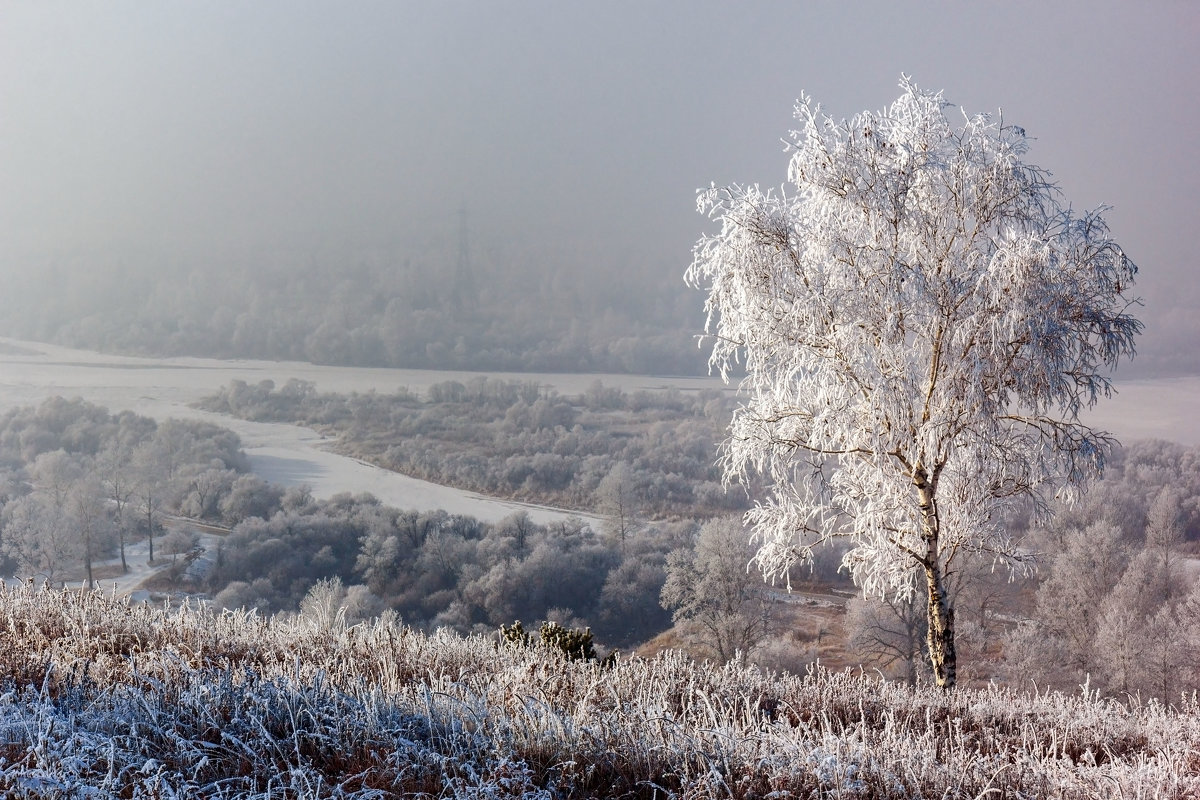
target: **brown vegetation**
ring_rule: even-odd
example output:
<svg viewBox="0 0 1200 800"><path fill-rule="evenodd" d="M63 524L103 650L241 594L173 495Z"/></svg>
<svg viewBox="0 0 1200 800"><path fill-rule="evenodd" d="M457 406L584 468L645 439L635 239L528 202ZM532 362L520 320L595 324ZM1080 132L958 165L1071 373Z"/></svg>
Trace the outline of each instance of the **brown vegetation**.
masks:
<svg viewBox="0 0 1200 800"><path fill-rule="evenodd" d="M1086 694L1017 695L1001 690L913 690L856 673L815 671L804 677L775 677L736 661L719 668L668 653L653 659L620 660L608 669L545 649L500 647L494 638L424 635L386 621L330 630L301 617L288 622L194 608L168 610L128 606L96 592L68 593L22 587L0 591L0 787L11 797L67 796L82 789L113 797L715 797L1142 797L1185 798L1200 791L1200 708L1192 701L1171 709L1156 703L1130 708Z"/></svg>

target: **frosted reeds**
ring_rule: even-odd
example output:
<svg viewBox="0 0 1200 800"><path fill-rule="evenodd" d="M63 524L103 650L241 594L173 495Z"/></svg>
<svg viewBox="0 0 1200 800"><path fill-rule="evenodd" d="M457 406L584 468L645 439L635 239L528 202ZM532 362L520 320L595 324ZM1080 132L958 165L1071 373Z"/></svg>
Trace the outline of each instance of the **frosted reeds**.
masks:
<svg viewBox="0 0 1200 800"><path fill-rule="evenodd" d="M805 676L773 676L737 662L717 669L673 654L650 660L621 660L611 669L565 659L549 650L501 648L495 641L440 632L428 635L386 623L323 631L302 618L286 621L192 607L164 609L130 605L97 592L64 592L18 587L0 591L0 786L10 797L257 798L511 797L1180 798L1200 795L1200 709L1193 697L1169 708L1157 703L1126 706L1088 694L1016 693L1005 690L913 690L865 675L817 670Z"/></svg>

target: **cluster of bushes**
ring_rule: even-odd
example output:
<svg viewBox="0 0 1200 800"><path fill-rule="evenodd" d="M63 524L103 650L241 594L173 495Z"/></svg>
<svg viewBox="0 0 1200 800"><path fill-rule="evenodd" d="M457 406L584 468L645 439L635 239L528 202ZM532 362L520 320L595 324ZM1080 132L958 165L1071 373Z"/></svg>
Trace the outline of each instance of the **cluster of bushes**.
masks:
<svg viewBox="0 0 1200 800"><path fill-rule="evenodd" d="M523 511L494 524L440 511L429 512L403 511L383 505L370 496L341 495L241 521L221 543L218 559L202 585L220 606L258 608L261 613L295 610L320 580L336 578L345 589L339 603L350 622L366 619L388 609L409 623L424 628L448 626L465 633L491 630L514 620L532 621L549 619L581 627L590 625L605 644L623 646L638 643L669 626L669 615L658 605L668 552L689 544L693 523L665 523L649 527L626 543L597 533L579 520L538 526Z"/></svg>
<svg viewBox="0 0 1200 800"><path fill-rule="evenodd" d="M532 384L479 377L465 384L454 381L433 385L423 400L404 390L391 394L319 394L311 383L292 380L278 388L269 380L253 386L237 380L200 404L203 408L248 419L286 421L309 425L338 436L340 450L407 475L483 493L604 513L617 501L637 515L703 517L747 508L745 492L724 490L715 462L715 444L727 424L730 402L716 391L687 395L675 390L629 393L597 383L580 396L563 396Z"/></svg>
<svg viewBox="0 0 1200 800"><path fill-rule="evenodd" d="M6 574L38 575L53 582L76 576L80 569L90 584L95 562L119 554L126 569L125 545L136 538L151 536L151 559L162 512L170 512L212 520L237 518L262 506L263 495L279 500L283 495L245 472L247 465L237 434L218 426L198 421L168 420L160 424L128 411L115 414L79 399L50 398L37 406L16 408L0 415L0 554ZM187 551L191 542L174 542L163 540L164 549Z"/></svg>
<svg viewBox="0 0 1200 800"><path fill-rule="evenodd" d="M53 398L36 407L19 408L0 416L0 549L7 574L39 575L53 582L91 578L94 563L121 554L127 543L150 536L161 556L187 551L194 543L161 536L161 515L170 512L231 527L206 575L177 585L208 592L223 606L257 608L263 613L295 611L318 582L336 578L345 589L338 601L354 621L391 610L418 626L449 626L464 632L490 629L515 619L560 621L592 626L605 644L629 646L669 626L669 617L659 604L667 553L688 543L696 525L687 521L642 527L635 539L596 531L579 520L537 526L522 512L493 525L442 511L421 513L386 507L370 496L340 496L316 501L306 489L282 489L244 472L246 459L233 432L202 422L171 420L161 423L127 412L114 415L85 401Z"/></svg>
<svg viewBox="0 0 1200 800"><path fill-rule="evenodd" d="M464 638L442 631L429 636L389 621L332 630L303 616L285 620L192 608L165 610L129 606L98 593L36 591L0 588L0 679L0 789L10 798L74 796L227 798L380 797L774 797L969 798L992 797L1191 797L1200 792L1200 709L1193 698L1175 709L1156 703L1127 707L1086 694L1020 694L997 689L915 690L860 674L815 670L806 676L773 676L734 661L718 669L670 654L650 660L618 659L607 670L546 648L500 647L494 636Z"/></svg>
<svg viewBox="0 0 1200 800"><path fill-rule="evenodd" d="M1118 452L1104 478L1080 504L1060 510L1051 526L1033 532L1031 539L1046 556L1038 573L1034 601L1021 625L1007 637L1004 648L1010 674L1045 685L1070 686L1087 681L1114 695L1154 696L1169 701L1200 686L1200 556L1200 449L1162 441L1134 443Z"/></svg>

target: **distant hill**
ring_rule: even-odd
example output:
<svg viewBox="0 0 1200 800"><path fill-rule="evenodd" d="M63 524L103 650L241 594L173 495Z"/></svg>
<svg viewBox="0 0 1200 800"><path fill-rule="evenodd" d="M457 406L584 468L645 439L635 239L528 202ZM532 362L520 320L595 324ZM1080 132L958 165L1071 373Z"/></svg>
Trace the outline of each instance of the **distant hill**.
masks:
<svg viewBox="0 0 1200 800"><path fill-rule="evenodd" d="M264 260L163 268L155 264L61 262L15 275L0 295L0 334L104 351L159 356L183 355L306 361L323 364L502 371L629 372L643 374L704 374L707 364L693 337L703 327L702 296L682 285L682 267L651 271L634 264L598 264L587 270L516 261L479 266L466 279L435 254L425 259L391 251L330 254L275 262Z"/></svg>

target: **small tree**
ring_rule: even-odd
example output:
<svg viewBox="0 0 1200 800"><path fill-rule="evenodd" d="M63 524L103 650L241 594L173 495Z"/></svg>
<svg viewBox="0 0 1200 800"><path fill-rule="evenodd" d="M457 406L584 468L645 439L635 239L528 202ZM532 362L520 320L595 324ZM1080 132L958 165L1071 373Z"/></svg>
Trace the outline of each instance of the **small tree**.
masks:
<svg viewBox="0 0 1200 800"><path fill-rule="evenodd" d="M1100 211L1077 216L1062 200L1048 172L1023 160L1029 144L1023 129L979 114L952 126L942 94L925 93L904 77L901 97L887 109L838 122L806 99L796 108L801 129L791 135L790 185L779 193L741 185L701 192L698 208L721 221L720 232L700 239L686 280L707 291L708 332L715 335L711 363L725 377L744 360L743 404L736 410L721 458L727 481L764 474L772 493L747 515L760 546L756 560L768 576L783 577L795 562L810 559L814 543L837 536L853 542L843 562L867 594L908 594L910 570L922 572L930 658L937 684L950 688L956 681L953 602L947 584L965 554L977 550L1016 566L1027 557L1003 526L1003 513L1026 501L1045 516L1050 496L1070 491L1101 470L1113 439L1078 422L1078 415L1112 390L1105 373L1132 351L1142 324L1129 313L1135 266L1111 238Z"/></svg>
<svg viewBox="0 0 1200 800"><path fill-rule="evenodd" d="M1160 491L1148 510L1146 532L1145 551L1151 554L1152 561L1146 567L1154 576L1153 586L1149 589L1151 597L1156 603L1173 605L1181 598L1185 590L1182 572L1182 554L1179 549L1183 541L1182 510L1182 493L1177 489L1168 487Z"/></svg>
<svg viewBox="0 0 1200 800"><path fill-rule="evenodd" d="M638 518L638 495L634 480L633 471L626 462L618 462L612 469L599 483L595 492L597 511L605 517L602 523L604 533L618 543L619 548L624 552L627 539L639 529L641 524Z"/></svg>
<svg viewBox="0 0 1200 800"><path fill-rule="evenodd" d="M80 540L87 588L94 588L94 562L106 552L115 530L109 512L105 491L98 478L88 475L76 482L69 490L65 503L68 523Z"/></svg>
<svg viewBox="0 0 1200 800"><path fill-rule="evenodd" d="M118 538L122 572L127 574L126 541L130 524L130 510L135 500L135 484L132 463L132 448L120 441L114 441L98 455L95 465L107 499L111 504L114 512L113 519Z"/></svg>
<svg viewBox="0 0 1200 800"><path fill-rule="evenodd" d="M857 653L870 659L874 665L884 669L893 668L902 675L910 686L915 685L922 662L926 660L925 647L927 617L917 600L918 593L914 592L906 596L886 595L880 598L866 597L853 597L847 605L844 627L851 645Z"/></svg>
<svg viewBox="0 0 1200 800"><path fill-rule="evenodd" d="M762 580L748 569L753 553L741 524L735 520L713 520L701 527L693 550L677 550L668 556L665 582L661 591L661 605L673 611L673 617L693 647L710 655L721 664L729 661L739 652L747 655L764 640L770 631L772 606Z"/></svg>
<svg viewBox="0 0 1200 800"><path fill-rule="evenodd" d="M157 441L149 440L138 446L133 452L132 458L133 488L133 500L146 522L149 549L148 563L154 563L154 535L158 519L171 485L167 477L169 459L167 454Z"/></svg>
<svg viewBox="0 0 1200 800"><path fill-rule="evenodd" d="M179 528L173 528L161 539L161 552L171 556L171 565L175 565L177 561L177 556L189 553L197 545L197 538L192 532Z"/></svg>
<svg viewBox="0 0 1200 800"><path fill-rule="evenodd" d="M344 628L346 624L345 615L346 590L340 577L321 578L309 589L300 605L300 615L320 630L332 630Z"/></svg>

